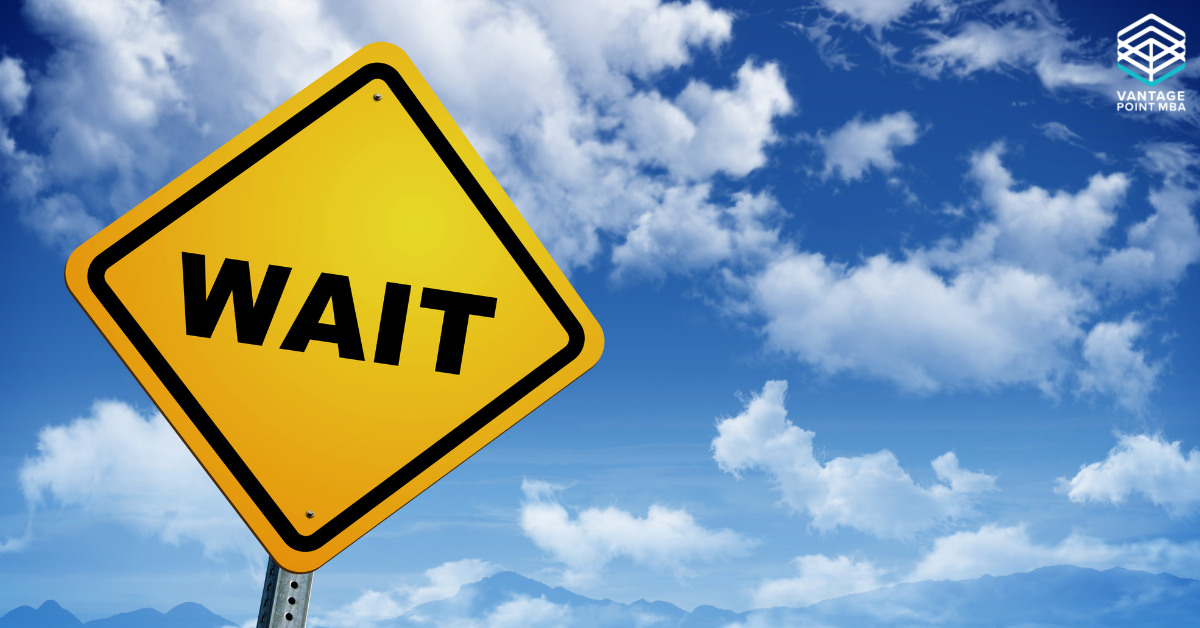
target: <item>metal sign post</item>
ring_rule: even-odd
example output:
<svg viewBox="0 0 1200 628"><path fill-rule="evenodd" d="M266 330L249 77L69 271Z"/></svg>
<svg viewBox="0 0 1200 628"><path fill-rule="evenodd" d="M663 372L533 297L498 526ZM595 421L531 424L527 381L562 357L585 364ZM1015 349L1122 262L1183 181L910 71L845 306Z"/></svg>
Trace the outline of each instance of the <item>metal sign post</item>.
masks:
<svg viewBox="0 0 1200 628"><path fill-rule="evenodd" d="M304 628L309 604L313 572L302 574L292 573L282 568L273 558L269 558L256 628Z"/></svg>

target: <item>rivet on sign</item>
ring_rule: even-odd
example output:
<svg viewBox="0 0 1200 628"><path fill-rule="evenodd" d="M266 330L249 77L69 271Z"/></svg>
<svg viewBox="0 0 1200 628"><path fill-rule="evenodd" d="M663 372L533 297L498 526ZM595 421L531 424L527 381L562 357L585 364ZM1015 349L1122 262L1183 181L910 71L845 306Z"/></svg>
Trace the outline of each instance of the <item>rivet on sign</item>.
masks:
<svg viewBox="0 0 1200 628"><path fill-rule="evenodd" d="M382 100L382 95L379 93L375 93L373 97L375 99L374 100L378 101Z"/></svg>
<svg viewBox="0 0 1200 628"><path fill-rule="evenodd" d="M306 517L312 519L315 515L314 511L310 510L309 509L306 513Z"/></svg>

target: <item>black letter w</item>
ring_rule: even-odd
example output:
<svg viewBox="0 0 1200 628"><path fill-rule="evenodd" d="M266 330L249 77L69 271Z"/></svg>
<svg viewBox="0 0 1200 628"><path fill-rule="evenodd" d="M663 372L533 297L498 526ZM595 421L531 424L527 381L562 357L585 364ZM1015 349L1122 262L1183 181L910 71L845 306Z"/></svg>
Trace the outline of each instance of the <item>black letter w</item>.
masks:
<svg viewBox="0 0 1200 628"><path fill-rule="evenodd" d="M225 259L213 284L211 292L206 294L207 281L204 255L183 252L182 257L186 334L210 339L228 300L232 296L238 343L262 345L280 300L291 268L269 265L256 301L253 299L248 261Z"/></svg>

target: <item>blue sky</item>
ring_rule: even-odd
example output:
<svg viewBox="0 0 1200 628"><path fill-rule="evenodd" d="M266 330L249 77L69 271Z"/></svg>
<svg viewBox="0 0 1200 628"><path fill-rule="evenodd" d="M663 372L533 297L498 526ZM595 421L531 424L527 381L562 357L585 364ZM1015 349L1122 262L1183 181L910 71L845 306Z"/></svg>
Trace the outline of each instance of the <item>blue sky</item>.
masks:
<svg viewBox="0 0 1200 628"><path fill-rule="evenodd" d="M0 176L3 186L0 430L0 611L53 598L84 619L195 600L238 623L252 618L266 557L74 301L62 281L65 258L77 244L368 42L389 41L405 48L605 328L606 352L593 370L316 573L311 622L334 627L383 620L505 568L591 597L744 608L802 604L904 581L1004 575L1055 564L1138 569L1200 579L1200 466L1198 285L1200 154L1195 84L1200 60L1151 89L1116 68L1115 34L1150 10L1186 32L1200 28L1197 11L1184 4L826 0L806 4L624 1L592 5L532 1L163 3L152 0L29 0L0 8ZM1117 112L1118 92L1183 92L1186 111Z"/></svg>

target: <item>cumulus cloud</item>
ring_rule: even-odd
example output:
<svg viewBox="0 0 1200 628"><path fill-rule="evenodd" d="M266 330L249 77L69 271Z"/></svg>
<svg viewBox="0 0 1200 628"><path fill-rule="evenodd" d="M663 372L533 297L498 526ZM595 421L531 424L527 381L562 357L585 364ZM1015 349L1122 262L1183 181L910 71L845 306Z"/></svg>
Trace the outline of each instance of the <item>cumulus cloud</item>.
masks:
<svg viewBox="0 0 1200 628"><path fill-rule="evenodd" d="M254 563L262 560L261 547L161 414L143 416L127 404L114 401L95 402L90 416L77 419L66 425L45 427L39 434L37 454L23 463L18 476L26 499L33 508L77 508L97 519L115 521L170 544L199 543L207 557L234 551Z"/></svg>
<svg viewBox="0 0 1200 628"><path fill-rule="evenodd" d="M1172 286L1183 278L1186 268L1200 259L1200 228L1191 212L1198 198L1192 169L1200 162L1192 146L1175 143L1148 143L1141 146L1145 168L1163 181L1160 187L1152 188L1148 200L1155 212L1127 229L1124 246L1108 244L1117 213L1132 182L1130 175L1118 172L1092 175L1086 187L1074 193L1062 190L1052 192L1036 185L1021 186L1001 161L1007 149L1004 143L997 143L972 155L969 177L979 185L982 204L991 212L991 218L980 223L972 237L961 242L944 243L923 254L930 262L947 269L1000 262L1023 267L1052 277L1061 285L1081 284L1092 292L1111 288L1121 296Z"/></svg>
<svg viewBox="0 0 1200 628"><path fill-rule="evenodd" d="M1126 234L1127 242L1125 247L1106 252L1099 269L1100 279L1116 290L1125 293L1136 293L1149 288L1161 288L1174 285L1183 278L1188 268L1200 258L1200 229L1192 210L1200 200L1196 171L1200 158L1194 146L1182 143L1153 142L1142 145L1141 163L1148 172L1162 179L1162 185L1150 189L1149 200L1154 212L1145 219L1130 226Z"/></svg>
<svg viewBox="0 0 1200 628"><path fill-rule="evenodd" d="M885 255L872 256L856 266L832 261L818 253L793 252L774 260L750 282L750 301L766 320L764 327L769 345L829 374L850 371L890 381L919 394L964 388L993 389L1000 386L1030 384L1052 392L1061 370L1068 368L1071 346L1082 334L1076 323L1087 302L1084 297L1054 283L1050 278L1016 268L999 265L964 271L946 279L916 260L896 261Z"/></svg>
<svg viewBox="0 0 1200 628"><path fill-rule="evenodd" d="M781 245L760 269L730 282L737 295L729 304L731 311L760 316L768 347L796 358L827 374L851 372L886 380L918 394L960 389L992 390L1004 386L1034 386L1053 396L1065 388L1112 397L1125 408L1142 408L1154 385L1159 369L1137 344L1139 323L1103 321L1103 307L1128 296L1173 287L1200 256L1200 231L1191 212L1197 198L1189 175L1166 174L1158 164L1189 163L1192 153L1178 147L1145 146L1146 168L1164 182L1149 195L1153 213L1127 230L1123 244L1113 229L1133 178L1127 173L1097 173L1079 190L1052 190L1018 182L1003 162L1006 145L997 143L971 155L968 176L980 189L974 209L981 210L980 220L968 236L947 239L894 256L878 253L852 264L789 245Z"/></svg>
<svg viewBox="0 0 1200 628"><path fill-rule="evenodd" d="M787 382L768 381L760 394L753 395L738 416L717 423L718 435L712 442L714 457L722 471L736 475L756 468L768 476L782 495L782 502L795 511L810 516L813 526L823 531L845 526L883 538L910 538L917 532L970 515L973 497L983 492L994 490L995 477L961 469L954 452L947 452L930 463L939 481L929 486L920 486L900 466L895 456L887 450L856 457L839 457L824 463L816 459L813 448L815 433L799 428L788 419L784 403Z"/></svg>
<svg viewBox="0 0 1200 628"><path fill-rule="evenodd" d="M1119 323L1102 322L1095 325L1089 332L1083 343L1083 356L1087 366L1079 372L1079 390L1085 392L1097 391L1110 392L1115 396L1119 405L1134 411L1143 411L1148 395L1156 386L1156 379L1163 367L1159 363L1148 363L1144 353L1133 348L1134 340L1142 334L1143 326L1131 318Z"/></svg>
<svg viewBox="0 0 1200 628"><path fill-rule="evenodd" d="M1140 493L1175 517L1188 517L1200 509L1200 450L1194 449L1184 455L1180 441L1168 441L1160 434L1117 434L1118 443L1103 461L1082 465L1079 472L1071 479L1059 478L1056 491L1069 497L1071 501L1081 503L1092 501L1117 505L1125 503L1132 494Z"/></svg>
<svg viewBox="0 0 1200 628"><path fill-rule="evenodd" d="M699 525L688 511L654 504L643 518L614 507L583 509L573 519L555 495L562 487L536 480L525 480L521 485L526 497L520 509L519 521L523 532L540 548L549 553L553 559L566 565L564 579L569 583L585 582L594 578L607 563L619 557L624 557L643 567L672 570L677 576L689 575L688 564L744 554L755 542L728 529L712 530Z"/></svg>
<svg viewBox="0 0 1200 628"><path fill-rule="evenodd" d="M960 243L944 244L926 253L928 259L943 269L993 265L998 262L1054 278L1059 285L1074 285L1094 272L1104 238L1117 219L1116 209L1124 200L1132 179L1124 173L1096 174L1089 178L1086 187L1074 193L1064 190L1050 191L1036 185L1021 186L1001 160L1007 149L1004 143L997 143L971 156L969 177L980 187L980 199L991 215L979 224L971 237Z"/></svg>
<svg viewBox="0 0 1200 628"><path fill-rule="evenodd" d="M914 144L922 131L912 115L907 110L884 115L877 119L864 121L861 116L857 116L838 129L827 135L820 133L813 139L824 151L824 168L820 176L827 178L835 175L846 183L863 177L871 166L887 174L899 166L893 154L896 149Z"/></svg>
<svg viewBox="0 0 1200 628"><path fill-rule="evenodd" d="M731 90L715 90L703 82L693 81L670 103L657 92L640 93L633 96L626 109L625 127L632 145L652 163L664 166L685 177L702 178L720 171L736 176L742 176L763 165L766 159L761 147L778 140L771 122L774 118L791 111L792 103L777 65L772 63L759 66L748 61L738 70L736 87Z"/></svg>
<svg viewBox="0 0 1200 628"><path fill-rule="evenodd" d="M1122 544L1110 544L1098 539L1074 532L1057 544L1043 544L1033 541L1025 525L1007 527L991 524L983 526L977 531L964 531L937 539L932 549L922 557L915 569L903 579L910 582L926 580L965 580L987 575L998 576L1030 571L1041 567L1066 564L1102 570L1117 567L1158 573L1165 572L1184 577L1194 578L1200 575L1200 543L1176 544L1164 539Z"/></svg>
<svg viewBox="0 0 1200 628"><path fill-rule="evenodd" d="M797 557L793 561L798 572L798 577L765 580L753 593L753 603L758 609L782 606L803 607L828 599L873 590L884 586L881 579L887 572L870 561L857 561L841 555L832 560L824 555L808 555Z"/></svg>
<svg viewBox="0 0 1200 628"><path fill-rule="evenodd" d="M793 109L784 79L775 63L744 62L735 73L732 86L717 88L695 78L674 95L652 87L664 72L685 72L697 54L723 47L731 38L733 14L699 0L683 3L638 0L616 3L474 0L342 3L320 1L243 3L230 1L162 3L152 0L30 0L27 13L37 29L59 45L45 72L28 82L33 104L22 114L47 144L45 150L19 145L3 134L0 160L22 220L50 245L68 250L365 43L400 40L560 264L586 267L604 253L606 240L620 244L639 229L631 248L668 249L678 244L665 231L646 224L704 224L706 238L741 239L734 206L709 198L710 180L717 172L735 180L767 163L767 148L778 140L773 122ZM710 250L670 269L693 270L693 264L719 264L742 249ZM619 273L627 260L638 273L659 256L619 255L614 258ZM14 63L6 63L0 74L5 94L15 94Z"/></svg>
<svg viewBox="0 0 1200 628"><path fill-rule="evenodd" d="M731 262L736 268L761 264L769 255L780 247L779 227L771 224L784 215L774 198L767 194L736 193L732 206L722 206L705 202L709 187L670 191L659 208L639 217L623 243L613 248L612 258L617 269L613 277L619 280L627 276L660 277L669 272L683 273L711 267L721 262Z"/></svg>
<svg viewBox="0 0 1200 628"><path fill-rule="evenodd" d="M424 576L430 583L420 587L403 586L384 592L369 590L350 603L318 617L309 618L314 626L326 626L332 628L346 628L371 623L387 621L399 617L418 605L428 602L450 598L457 594L463 585L476 582L499 571L499 566L477 559L465 559L446 563L425 571Z"/></svg>

